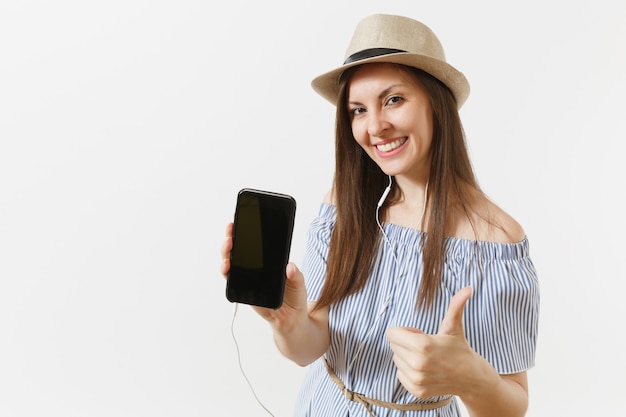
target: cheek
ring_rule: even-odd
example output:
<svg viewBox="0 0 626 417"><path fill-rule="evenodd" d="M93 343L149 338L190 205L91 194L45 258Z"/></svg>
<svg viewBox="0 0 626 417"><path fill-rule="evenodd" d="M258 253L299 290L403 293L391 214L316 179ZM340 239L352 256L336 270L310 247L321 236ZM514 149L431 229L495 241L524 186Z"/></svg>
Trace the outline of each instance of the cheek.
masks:
<svg viewBox="0 0 626 417"><path fill-rule="evenodd" d="M369 144L368 135L367 137L366 131L363 127L363 123L354 122L351 123L352 133L355 140L359 145L365 148L365 146Z"/></svg>

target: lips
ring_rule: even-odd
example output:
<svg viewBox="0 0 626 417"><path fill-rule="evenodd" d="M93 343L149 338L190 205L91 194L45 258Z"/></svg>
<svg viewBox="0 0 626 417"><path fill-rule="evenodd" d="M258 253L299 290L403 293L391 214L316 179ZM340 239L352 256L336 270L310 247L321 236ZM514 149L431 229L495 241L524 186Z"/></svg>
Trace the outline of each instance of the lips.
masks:
<svg viewBox="0 0 626 417"><path fill-rule="evenodd" d="M386 153L391 152L400 147L407 141L407 137L403 137L387 143L376 145L377 150L382 153Z"/></svg>

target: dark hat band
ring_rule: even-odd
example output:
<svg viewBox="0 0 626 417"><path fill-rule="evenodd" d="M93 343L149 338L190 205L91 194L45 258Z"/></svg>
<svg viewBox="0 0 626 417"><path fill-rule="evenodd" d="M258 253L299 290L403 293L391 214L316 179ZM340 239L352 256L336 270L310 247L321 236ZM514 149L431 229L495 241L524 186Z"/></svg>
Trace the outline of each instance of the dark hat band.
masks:
<svg viewBox="0 0 626 417"><path fill-rule="evenodd" d="M396 53L402 53L407 52L399 49L387 48L369 48L356 52L348 57L344 62L344 65L370 58L378 56L386 55Z"/></svg>

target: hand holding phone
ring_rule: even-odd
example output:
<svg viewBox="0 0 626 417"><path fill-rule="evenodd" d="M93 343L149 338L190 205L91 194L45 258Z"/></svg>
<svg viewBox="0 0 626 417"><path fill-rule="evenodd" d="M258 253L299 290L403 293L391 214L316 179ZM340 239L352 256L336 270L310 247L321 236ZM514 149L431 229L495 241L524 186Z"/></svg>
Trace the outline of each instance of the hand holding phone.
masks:
<svg viewBox="0 0 626 417"><path fill-rule="evenodd" d="M286 276L285 268L288 262L295 219L296 201L289 195L266 191L244 188L238 192L233 229L233 244L230 256L230 268L227 279L226 296L229 301L275 309L282 305Z"/></svg>

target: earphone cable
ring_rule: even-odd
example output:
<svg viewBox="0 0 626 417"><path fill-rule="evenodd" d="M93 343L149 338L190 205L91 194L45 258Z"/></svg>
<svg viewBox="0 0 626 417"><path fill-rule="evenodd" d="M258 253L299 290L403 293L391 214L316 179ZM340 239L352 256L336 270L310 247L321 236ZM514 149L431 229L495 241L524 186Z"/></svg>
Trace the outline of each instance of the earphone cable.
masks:
<svg viewBox="0 0 626 417"><path fill-rule="evenodd" d="M385 241L388 245L397 267L398 271L394 276L393 280L394 282L393 287L396 288L399 277L403 274L408 260L406 257L402 265L400 262L394 246L389 239L382 225L379 212L391 189L393 181L391 176L389 174L389 183L377 203L375 219ZM387 309L393 298L393 291L391 291L379 311L372 325L364 337L364 341L368 339L374 330L376 325ZM418 224L421 229L422 226L427 204L428 190L428 183L427 181L424 191L424 201ZM354 363L358 358L365 344L361 343L352 358L347 367L347 372L349 373Z"/></svg>
<svg viewBox="0 0 626 417"><path fill-rule="evenodd" d="M386 233L381 223L379 212L391 189L392 185L392 177L389 175L389 183L380 198L377 204L375 219L378 226L384 239L388 245L397 267L398 267L398 272L394 277L394 286L398 279L398 275L402 272L403 266L401 266L395 250ZM376 316L372 325L362 339L367 340L375 329L378 322L385 312L393 297L393 292L390 292ZM349 373L354 363L358 359L365 344L361 342L352 358L352 359L347 366L347 373Z"/></svg>
<svg viewBox="0 0 626 417"><path fill-rule="evenodd" d="M257 395L252 384L247 376L243 367L241 359L241 355L239 345L237 341L234 329L235 319L237 314L238 308L238 303L234 303L234 309L233 316L231 324L231 334L236 348L238 364L241 372L251 391L258 404L271 416L274 417L274 416L269 410L262 402Z"/></svg>

